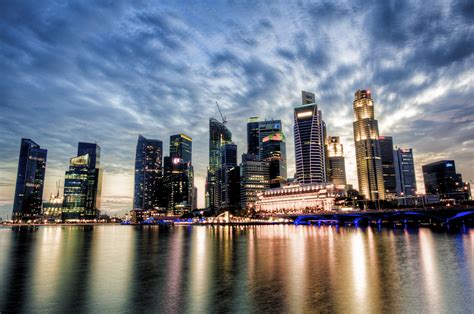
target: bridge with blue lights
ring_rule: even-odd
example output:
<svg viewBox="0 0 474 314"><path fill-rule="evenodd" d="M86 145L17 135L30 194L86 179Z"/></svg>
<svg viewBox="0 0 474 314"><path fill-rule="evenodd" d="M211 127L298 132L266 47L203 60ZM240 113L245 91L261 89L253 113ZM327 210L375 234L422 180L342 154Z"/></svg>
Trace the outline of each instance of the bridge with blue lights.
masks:
<svg viewBox="0 0 474 314"><path fill-rule="evenodd" d="M280 215L280 217L287 217L293 219L295 224L310 224L317 223L340 224L363 224L367 225L371 224L402 223L427 223L437 225L461 225L474 226L474 208L465 208L463 209L447 209L425 210L416 209L410 210L373 211L341 212L333 212L329 213L325 212L317 213L294 215Z"/></svg>

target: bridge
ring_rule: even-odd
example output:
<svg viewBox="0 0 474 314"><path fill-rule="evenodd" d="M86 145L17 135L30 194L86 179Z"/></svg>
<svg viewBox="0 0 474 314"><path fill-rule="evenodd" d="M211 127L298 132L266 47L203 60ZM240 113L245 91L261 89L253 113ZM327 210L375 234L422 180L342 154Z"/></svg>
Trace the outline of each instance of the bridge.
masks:
<svg viewBox="0 0 474 314"><path fill-rule="evenodd" d="M444 208L442 209L435 209L427 210L419 209L397 210L373 211L358 211L336 212L320 212L304 214L298 214L278 215L278 217L293 219L295 224L329 223L334 224L362 224L366 225L370 224L419 223L427 223L437 225L462 225L474 227L474 208Z"/></svg>

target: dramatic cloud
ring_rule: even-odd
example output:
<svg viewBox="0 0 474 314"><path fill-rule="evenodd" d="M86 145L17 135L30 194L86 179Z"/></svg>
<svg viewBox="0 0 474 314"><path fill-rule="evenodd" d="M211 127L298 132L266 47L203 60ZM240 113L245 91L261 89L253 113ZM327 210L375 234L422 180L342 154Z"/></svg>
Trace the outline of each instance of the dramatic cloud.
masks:
<svg viewBox="0 0 474 314"><path fill-rule="evenodd" d="M55 190L55 182L63 180L69 158L75 155L78 141L98 142L102 148L102 164L105 170L104 185L104 208L111 212L130 209L133 184L134 151L138 134L163 140L166 148L171 134L183 132L193 137L193 159L202 206L208 147L208 117L218 117L214 102L219 101L241 154L246 150L246 119L251 116L283 120L288 142L289 176L294 173L292 121L292 107L299 103L301 89L314 91L331 135L340 135L344 144L349 181L356 185L352 121L352 96L358 88L370 88L376 103L376 113L382 134L394 136L395 145L414 148L419 187L422 191L421 164L444 158L454 159L458 170L467 179L474 178L474 78L472 74L474 59L474 7L471 1L436 2L409 1L285 3L214 3L165 3L144 4L140 2L98 1L68 3L48 1L7 1L0 1L0 64L2 76L0 83L0 129L1 211L11 211L20 139L24 137L31 138L49 150L45 197Z"/></svg>

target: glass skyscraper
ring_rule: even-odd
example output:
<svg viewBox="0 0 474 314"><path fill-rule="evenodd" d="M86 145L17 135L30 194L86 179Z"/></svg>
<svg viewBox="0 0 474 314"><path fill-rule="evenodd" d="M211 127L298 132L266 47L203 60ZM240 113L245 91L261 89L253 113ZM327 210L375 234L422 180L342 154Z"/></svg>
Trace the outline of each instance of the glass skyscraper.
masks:
<svg viewBox="0 0 474 314"><path fill-rule="evenodd" d="M294 108L294 127L295 149L296 173L296 180L303 184L322 183L326 182L326 169L325 140L324 136L325 130L325 125L322 119L322 113L318 109L317 105L314 101L314 94L302 91L302 100L303 104Z"/></svg>
<svg viewBox="0 0 474 314"><path fill-rule="evenodd" d="M284 133L281 131L277 131L268 135L262 139L262 160L269 163L269 173L270 187L273 188L280 187L282 183L286 182L287 176L286 153L286 139Z"/></svg>
<svg viewBox="0 0 474 314"><path fill-rule="evenodd" d="M358 90L355 94L355 98L353 105L355 120L353 123L356 155L357 170L359 187L359 192L367 199L372 201L385 199L385 191L383 177L381 153L379 140L378 123L374 118L374 104L369 90Z"/></svg>
<svg viewBox="0 0 474 314"><path fill-rule="evenodd" d="M437 162L432 163L422 166L426 194L439 195L441 200L464 200L469 199L469 193L464 190L464 186L461 174L456 173L455 162L454 160L442 160Z"/></svg>
<svg viewBox="0 0 474 314"><path fill-rule="evenodd" d="M210 118L209 123L209 165L207 173L206 184L205 198L206 202L206 207L213 207L218 206L218 196L216 192L216 178L217 170L221 168L221 149L224 144L228 144L232 142L232 133L228 129L225 124L220 122L214 118Z"/></svg>
<svg viewBox="0 0 474 314"><path fill-rule="evenodd" d="M270 120L258 121L258 117L253 117L248 120L247 127L247 146L248 144L247 154L252 154L256 156L259 160L263 160L263 139L269 135L275 132L282 131L282 125L281 120Z"/></svg>
<svg viewBox="0 0 474 314"><path fill-rule="evenodd" d="M36 143L29 139L21 139L21 145L19 159L15 193L12 217L13 220L23 220L36 219L41 215L42 205L42 199L45 176L47 154L47 150L42 148Z"/></svg>
<svg viewBox="0 0 474 314"><path fill-rule="evenodd" d="M163 146L162 141L154 139L148 139L139 134L136 148L135 167L134 194L134 209L143 210L147 211L148 210L157 209L166 205L163 200L164 196L162 185L162 172Z"/></svg>
<svg viewBox="0 0 474 314"><path fill-rule="evenodd" d="M228 207L232 205L235 206L239 204L231 201L233 200L232 195L235 191L231 190L234 188L232 184L231 170L237 166L237 145L233 143L228 144L223 144L221 151L221 168L217 172L217 180L216 189L218 196L218 207Z"/></svg>
<svg viewBox="0 0 474 314"><path fill-rule="evenodd" d="M97 218L99 214L101 193L102 176L102 172L99 167L100 163L100 146L93 143L86 143L80 142L78 145L78 156L70 159L69 169L65 174L64 192L63 215L63 220L93 219Z"/></svg>
<svg viewBox="0 0 474 314"><path fill-rule="evenodd" d="M417 191L415 170L413 154L413 149L404 149L398 148L393 152L394 160L395 170L397 189L397 195L402 198L412 197L416 196L416 191ZM403 202L401 203L407 204L407 202Z"/></svg>
<svg viewBox="0 0 474 314"><path fill-rule="evenodd" d="M390 136L379 136L380 153L382 164L382 169L383 177L385 192L385 197L389 199L394 199L397 194L396 173L394 161L394 153L393 138Z"/></svg>
<svg viewBox="0 0 474 314"><path fill-rule="evenodd" d="M327 152L328 168L327 181L336 185L346 185L345 159L344 158L343 146L340 142L339 136L328 136L326 142Z"/></svg>

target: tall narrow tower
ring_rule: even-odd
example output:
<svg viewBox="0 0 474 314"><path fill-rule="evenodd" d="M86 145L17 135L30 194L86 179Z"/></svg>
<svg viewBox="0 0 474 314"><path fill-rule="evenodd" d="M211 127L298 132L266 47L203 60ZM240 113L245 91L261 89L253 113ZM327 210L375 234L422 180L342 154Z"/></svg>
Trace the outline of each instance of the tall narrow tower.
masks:
<svg viewBox="0 0 474 314"><path fill-rule="evenodd" d="M314 101L314 94L302 91L303 100L303 104L294 108L294 128L295 148L296 170L296 179L301 183L305 184L318 183L322 183L326 182L325 146L324 132L324 123L322 119L322 113L318 109L317 105Z"/></svg>
<svg viewBox="0 0 474 314"><path fill-rule="evenodd" d="M360 192L367 199L372 201L385 199L381 154L379 139L378 122L374 118L374 104L369 90L358 90L355 94L355 98L353 105L355 120L353 123L358 179Z"/></svg>

